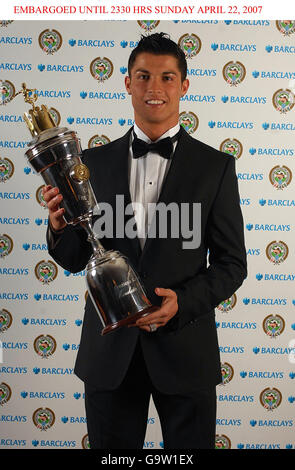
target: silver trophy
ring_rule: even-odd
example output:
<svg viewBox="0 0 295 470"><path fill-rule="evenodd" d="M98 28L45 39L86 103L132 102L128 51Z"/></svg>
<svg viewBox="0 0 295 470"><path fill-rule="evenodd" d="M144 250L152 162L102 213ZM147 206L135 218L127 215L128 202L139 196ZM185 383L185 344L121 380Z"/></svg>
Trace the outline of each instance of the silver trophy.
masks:
<svg viewBox="0 0 295 470"><path fill-rule="evenodd" d="M121 327L135 323L138 318L147 315L158 309L149 302L138 275L129 264L127 257L116 251L106 251L93 231L92 222L93 211L97 203L89 180L90 174L87 166L82 163L81 158L82 151L79 138L75 132L65 127L56 127L52 117L46 106L36 107L34 103L37 98L36 90L28 89L24 83L22 91L26 102L30 103L33 107L23 116L33 137L25 153L29 162L35 171L41 174L46 184L54 187L58 187L63 197L61 205L65 210L64 218L68 225L74 225L80 224L86 231L93 250L93 254L86 267L86 283L89 294L104 327L101 334L104 335Z"/></svg>

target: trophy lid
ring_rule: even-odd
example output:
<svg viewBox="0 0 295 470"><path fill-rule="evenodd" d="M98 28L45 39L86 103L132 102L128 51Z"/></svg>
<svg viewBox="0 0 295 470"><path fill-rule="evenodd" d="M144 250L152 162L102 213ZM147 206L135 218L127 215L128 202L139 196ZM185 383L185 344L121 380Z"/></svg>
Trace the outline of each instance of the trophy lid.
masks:
<svg viewBox="0 0 295 470"><path fill-rule="evenodd" d="M41 109L39 106L35 107L35 103L38 98L37 94L36 89L28 89L25 83L22 84L22 89L19 93L23 94L25 102L30 103L32 106L28 113L24 113L23 117L30 131L32 136L36 136L45 130L57 127L46 105L41 105Z"/></svg>

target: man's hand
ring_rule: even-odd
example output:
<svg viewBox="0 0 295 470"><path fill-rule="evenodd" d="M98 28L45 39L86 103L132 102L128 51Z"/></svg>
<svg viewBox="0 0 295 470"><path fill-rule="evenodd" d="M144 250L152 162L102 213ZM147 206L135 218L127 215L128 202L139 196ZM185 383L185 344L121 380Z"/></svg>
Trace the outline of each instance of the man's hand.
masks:
<svg viewBox="0 0 295 470"><path fill-rule="evenodd" d="M59 205L64 197L59 193L59 189L56 187L52 188L50 185L44 187L42 191L43 197L47 204L49 212L49 216L50 224L53 229L57 231L61 230L66 227L66 223L63 217L65 210L59 207Z"/></svg>
<svg viewBox="0 0 295 470"><path fill-rule="evenodd" d="M175 316L178 310L177 295L173 290L169 289L160 288L156 288L155 293L159 296L163 297L162 303L160 308L155 312L150 314L137 320L136 324L131 326L137 326L141 329L150 332L150 326L148 325L154 324L158 328L166 325L169 320Z"/></svg>

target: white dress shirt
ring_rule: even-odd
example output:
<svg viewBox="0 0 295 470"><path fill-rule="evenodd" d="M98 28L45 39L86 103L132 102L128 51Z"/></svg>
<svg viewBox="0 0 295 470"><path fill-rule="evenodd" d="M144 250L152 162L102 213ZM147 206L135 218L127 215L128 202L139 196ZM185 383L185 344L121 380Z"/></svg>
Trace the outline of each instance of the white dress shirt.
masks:
<svg viewBox="0 0 295 470"><path fill-rule="evenodd" d="M151 224L153 212L150 203L157 203L163 183L171 164L171 160L163 157L153 151L139 158L133 158L132 146L133 136L133 131L130 138L129 155L129 187L137 229L137 235L140 242L141 248L143 248L149 228ZM178 132L180 128L179 124L170 129L156 141L168 137L174 137ZM135 123L134 130L138 138L148 143L152 142ZM173 153L177 144L176 140L173 145Z"/></svg>

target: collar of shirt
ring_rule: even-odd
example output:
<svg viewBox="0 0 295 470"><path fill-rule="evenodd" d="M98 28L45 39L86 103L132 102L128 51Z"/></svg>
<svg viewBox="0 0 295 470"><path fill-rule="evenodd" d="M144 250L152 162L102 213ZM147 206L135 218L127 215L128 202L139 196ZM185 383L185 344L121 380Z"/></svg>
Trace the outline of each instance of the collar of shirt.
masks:
<svg viewBox="0 0 295 470"><path fill-rule="evenodd" d="M171 128L167 131L154 142L157 142L164 138L169 137L173 138L179 131L180 130L180 126L178 122L175 126ZM146 135L135 123L134 125L134 131L138 138L148 143L150 143L152 142L150 138L146 136ZM131 141L132 143L133 136L133 132Z"/></svg>

